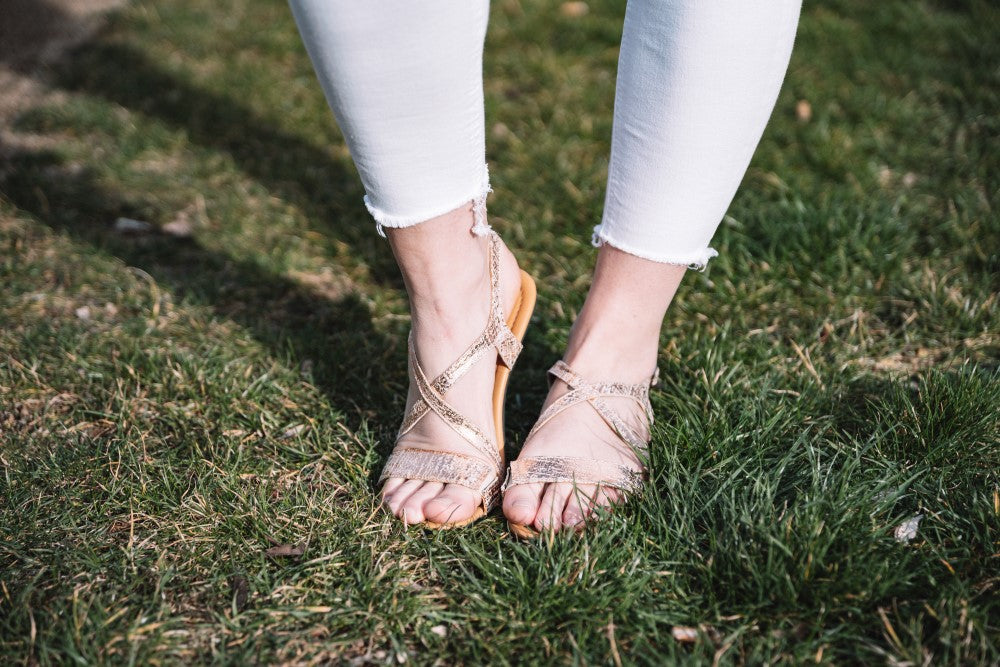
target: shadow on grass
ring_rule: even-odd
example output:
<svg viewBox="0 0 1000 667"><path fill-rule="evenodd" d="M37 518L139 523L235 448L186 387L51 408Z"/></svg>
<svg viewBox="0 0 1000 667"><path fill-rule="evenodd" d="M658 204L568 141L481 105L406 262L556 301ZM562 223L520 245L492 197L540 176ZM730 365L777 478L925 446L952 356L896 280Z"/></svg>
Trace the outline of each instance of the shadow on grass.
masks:
<svg viewBox="0 0 1000 667"><path fill-rule="evenodd" d="M183 130L190 141L230 156L238 168L283 200L297 207L318 230L349 245L352 252L368 266L370 278L379 285L402 289L402 281L384 241L374 233L374 225L362 204L357 176L326 151L291 133L275 128L248 107L235 100L184 81L150 60L146 54L127 45L97 42L77 50L54 70L54 84L65 90L100 97Z"/></svg>
<svg viewBox="0 0 1000 667"><path fill-rule="evenodd" d="M3 0L0 27L0 62L16 71L27 74L34 70L38 62L47 60L67 46L86 36L93 22L67 12L57 3L44 0ZM74 0L63 0L67 5Z"/></svg>
<svg viewBox="0 0 1000 667"><path fill-rule="evenodd" d="M406 387L405 353L374 329L370 310L354 295L338 296L320 292L275 273L250 260L237 260L200 245L196 240L160 236L131 239L114 234L109 225L118 217L148 218L156 203L143 201L140 194L122 193L101 186L89 170L70 168L54 151L7 151L9 177L2 181L5 196L18 208L54 228L119 257L128 265L144 268L178 296L209 303L217 314L241 324L279 357L292 352L297 360L313 360L315 382L338 409L378 425L376 431L382 441L390 439L401 409L401 393ZM375 235L368 214L361 205L357 176L328 152L291 133L279 129L243 103L180 79L140 51L127 45L96 40L79 47L52 67L50 78L55 87L100 98L161 121L184 132L191 142L230 156L238 168L283 200L297 207L321 232L344 243L368 268L367 276L378 286L402 290L402 281L384 241ZM533 420L544 392L543 371L514 374L509 391L510 414L507 432L524 430ZM541 341L543 325L533 327L521 367L544 368L560 353ZM73 19L55 5L44 1L18 4L33 19L52 27Z"/></svg>
<svg viewBox="0 0 1000 667"><path fill-rule="evenodd" d="M405 380L403 356L373 327L370 310L352 293L336 299L267 270L251 261L239 260L210 251L192 239L178 239L163 235L129 238L110 233L109 221L134 215L146 204L131 202L97 184L89 171L68 169L55 154L45 151L15 153L6 157L12 174L4 181L4 195L15 207L76 239L111 252L129 265L145 268L178 297L209 303L217 315L236 321L280 357L292 353L297 360L313 360L316 384L340 411L380 423L385 422L399 388Z"/></svg>
<svg viewBox="0 0 1000 667"><path fill-rule="evenodd" d="M397 351L373 328L370 311L356 296L323 294L247 260L237 260L203 247L195 240L160 236L130 239L114 234L109 225L119 216L144 219L155 204L130 193L120 193L101 186L87 168L71 168L53 151L0 147L2 195L19 209L81 241L109 251L129 265L145 268L179 297L211 302L214 311L241 324L279 356L292 352L296 358L313 360L317 383L337 408L382 422L400 386L405 386L405 354ZM183 129L192 141L230 155L240 168L285 200L299 207L310 221L326 221L329 234L346 243L368 266L371 280L397 288L403 286L388 251L384 249L359 201L345 206L342 190L357 191L356 177L324 151L295 136L273 128L242 104L176 79L135 49L92 40L52 64L47 76L55 87L98 96ZM37 75L41 66L87 35L85 20L57 2L14 0L0 30L0 62L26 75Z"/></svg>
<svg viewBox="0 0 1000 667"><path fill-rule="evenodd" d="M78 240L112 254L128 265L145 269L177 298L208 304L217 315L240 324L277 357L290 357L297 363L307 360L313 362L312 382L347 419L348 428L356 428L363 422L368 424L383 456L388 455L405 398L406 366L404 349L374 328L370 309L353 293L336 298L266 269L252 261L234 259L201 246L195 239L155 235L124 237L112 232L108 222L120 217L142 217L152 204L129 200L99 185L91 171L68 167L57 154L47 151L6 153L9 176L2 181L4 197L19 210ZM513 374L508 396L507 442L512 446L533 422L542 398L544 371ZM532 332L521 368L542 369L554 351ZM374 488L381 465L373 466L369 484Z"/></svg>

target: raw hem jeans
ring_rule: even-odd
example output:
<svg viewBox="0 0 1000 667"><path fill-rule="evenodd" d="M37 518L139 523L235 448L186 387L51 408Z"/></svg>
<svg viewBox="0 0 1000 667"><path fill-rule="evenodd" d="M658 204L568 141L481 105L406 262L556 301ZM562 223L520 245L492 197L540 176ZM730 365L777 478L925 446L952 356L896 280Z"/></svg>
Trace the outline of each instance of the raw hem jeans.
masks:
<svg viewBox="0 0 1000 667"><path fill-rule="evenodd" d="M800 10L800 0L628 0L620 52L609 170L603 218L593 232L594 245L608 244L644 259L701 268L718 253L708 245L738 188L774 106L788 64ZM482 64L489 0L290 0L296 21L327 98L346 139L366 191L365 202L379 229L414 225L473 202L475 233L485 232L485 199L490 189L485 153Z"/></svg>

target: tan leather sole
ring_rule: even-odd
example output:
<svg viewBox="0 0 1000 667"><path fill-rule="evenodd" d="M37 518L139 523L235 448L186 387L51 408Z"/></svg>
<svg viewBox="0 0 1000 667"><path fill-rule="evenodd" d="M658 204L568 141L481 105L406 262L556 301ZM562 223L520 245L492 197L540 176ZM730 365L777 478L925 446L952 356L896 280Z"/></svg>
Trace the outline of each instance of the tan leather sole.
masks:
<svg viewBox="0 0 1000 667"><path fill-rule="evenodd" d="M512 534L519 538L528 540L540 537L541 533L527 525L519 524L508 521L508 528Z"/></svg>
<svg viewBox="0 0 1000 667"><path fill-rule="evenodd" d="M537 298L537 289L533 279L525 270L520 270L521 287L511 315L507 319L506 324L519 341L523 341ZM511 370L501 363L498 356L492 401L497 440L502 466L506 461L504 454L504 415L505 393ZM428 529L437 530L464 527L486 515L481 506L471 516L461 521L439 523L424 521L420 525Z"/></svg>

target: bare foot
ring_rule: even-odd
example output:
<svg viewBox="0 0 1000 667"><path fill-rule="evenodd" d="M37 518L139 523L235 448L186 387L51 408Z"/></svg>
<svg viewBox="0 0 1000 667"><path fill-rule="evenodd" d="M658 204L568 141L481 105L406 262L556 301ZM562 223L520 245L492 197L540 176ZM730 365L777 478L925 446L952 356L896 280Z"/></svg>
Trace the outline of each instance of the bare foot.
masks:
<svg viewBox="0 0 1000 667"><path fill-rule="evenodd" d="M470 218L458 211L454 219L436 225L434 220L407 229L390 231L390 238L404 274L411 303L412 333L418 361L430 382L458 358L485 329L490 315L490 283L488 263L488 238L469 235ZM428 521L439 523L459 523L471 517L482 502L481 493L463 485L388 477L382 488L382 500L393 514L410 524ZM492 401L497 356L487 353L443 395L444 400L478 427L493 442L495 435ZM433 412L428 412L396 443L408 447L456 453L483 459L483 454L458 434ZM501 301L505 315L512 311L520 289L520 274L516 260L506 246L501 244L500 279ZM407 413L419 396L409 368L410 385L406 407ZM424 236L400 234L411 231Z"/></svg>

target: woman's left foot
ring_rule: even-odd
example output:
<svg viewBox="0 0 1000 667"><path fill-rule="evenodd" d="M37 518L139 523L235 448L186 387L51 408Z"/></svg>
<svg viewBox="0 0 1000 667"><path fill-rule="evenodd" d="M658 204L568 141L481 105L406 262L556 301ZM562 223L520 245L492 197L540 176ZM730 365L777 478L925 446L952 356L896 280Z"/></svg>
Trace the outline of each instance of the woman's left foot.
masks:
<svg viewBox="0 0 1000 667"><path fill-rule="evenodd" d="M537 531L579 526L597 507L610 505L624 499L623 490L635 487L643 469L642 445L649 442L648 388L657 360L662 319L687 268L682 265L659 263L637 257L606 244L599 250L593 283L571 333L564 359L585 388L576 396L603 394L600 399L575 403L560 411L528 438L514 466L502 506L512 530L527 537L530 527ZM544 406L550 406L570 390L564 381L555 381ZM547 478L559 477L577 480L600 478L605 484L527 481ZM602 382L632 384L624 398L619 391L598 391ZM524 461L546 457L588 459L599 462L596 466L579 461L539 461L529 464ZM619 428L612 428L609 422L619 421ZM617 415L610 420L599 413ZM621 482L616 489L606 483ZM513 472L521 472L518 484ZM638 442L637 448L624 440Z"/></svg>
<svg viewBox="0 0 1000 667"><path fill-rule="evenodd" d="M570 391L576 391L580 397L600 391L600 385L610 383L634 385L633 396L603 394L594 401L600 405L600 410L588 400L577 402L557 412L528 438L518 458L526 468L524 478L532 477L531 469L540 470L541 475L570 475L581 482L522 482L510 486L504 495L503 510L514 531L525 537L532 530L539 532L581 527L597 507L608 506L623 500L626 495L622 487L634 486L644 473L644 450L650 436L647 390L651 377L650 367L635 368L630 372L617 363L603 365L590 356L567 354L567 363L558 364L553 370L572 382L555 378L543 407L543 419L547 409ZM621 421L616 430L600 412ZM543 470L554 466L567 469L559 472ZM627 433L632 444L620 435L619 429ZM593 479L595 471L600 480Z"/></svg>

